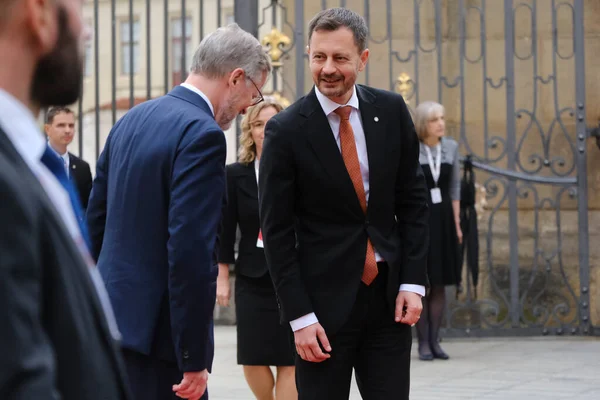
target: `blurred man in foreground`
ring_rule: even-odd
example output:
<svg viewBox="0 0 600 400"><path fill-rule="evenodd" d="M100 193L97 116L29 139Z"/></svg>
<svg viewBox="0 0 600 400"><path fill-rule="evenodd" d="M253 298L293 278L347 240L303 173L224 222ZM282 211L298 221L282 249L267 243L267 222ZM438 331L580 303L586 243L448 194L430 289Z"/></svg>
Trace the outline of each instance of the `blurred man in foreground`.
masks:
<svg viewBox="0 0 600 400"><path fill-rule="evenodd" d="M58 156L47 145L36 121L40 108L52 105L64 105L74 103L79 96L82 73L82 43L86 34L82 19L82 0L1 0L0 6L0 161L0 341L2 348L0 359L0 399L23 400L36 399L85 400L129 399L124 378L125 371L116 342L119 334L103 284L89 253L80 202Z"/></svg>

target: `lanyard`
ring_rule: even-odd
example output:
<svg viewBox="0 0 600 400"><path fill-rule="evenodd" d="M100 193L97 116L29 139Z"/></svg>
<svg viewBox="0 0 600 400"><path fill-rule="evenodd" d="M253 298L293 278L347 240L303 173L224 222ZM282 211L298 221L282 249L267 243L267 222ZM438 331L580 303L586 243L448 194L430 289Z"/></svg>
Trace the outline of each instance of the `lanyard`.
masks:
<svg viewBox="0 0 600 400"><path fill-rule="evenodd" d="M436 145L437 154L435 162L434 162L431 151L429 146L424 145L426 152L430 168L435 185L437 186L437 182L438 182L441 170L441 144Z"/></svg>

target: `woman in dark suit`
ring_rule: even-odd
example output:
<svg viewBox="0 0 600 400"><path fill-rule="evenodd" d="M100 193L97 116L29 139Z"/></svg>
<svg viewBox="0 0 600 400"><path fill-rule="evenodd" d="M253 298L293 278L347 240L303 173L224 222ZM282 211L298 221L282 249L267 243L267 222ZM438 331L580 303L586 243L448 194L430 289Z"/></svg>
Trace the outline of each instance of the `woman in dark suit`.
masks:
<svg viewBox="0 0 600 400"><path fill-rule="evenodd" d="M447 359L450 358L439 345L439 331L444 317L445 301L445 285L458 285L460 278L460 266L458 262L458 245L462 240L462 233L460 225L460 168L458 144L454 139L445 136L444 106L434 102L423 102L416 108L414 117L416 130L420 140L420 160L430 192L428 204L430 211L430 247L428 255L428 273L430 288L423 300L423 309L420 320L416 324L419 343L418 351L420 360Z"/></svg>
<svg viewBox="0 0 600 400"><path fill-rule="evenodd" d="M264 128L267 121L282 109L279 104L268 102L263 102L248 110L242 122L238 162L227 166L228 205L224 214L219 259L219 274L217 282L217 303L222 306L228 306L230 297L229 264L235 264L236 277L235 286L235 300L237 323L237 354L238 364L243 366L246 379L257 400L290 399L297 399L295 380L293 338L289 326L280 323L277 301L271 278L268 271L259 231L258 191L257 184L258 171L264 136ZM237 261L234 254L234 247L237 227L241 232ZM275 366L278 371L275 377L269 366Z"/></svg>

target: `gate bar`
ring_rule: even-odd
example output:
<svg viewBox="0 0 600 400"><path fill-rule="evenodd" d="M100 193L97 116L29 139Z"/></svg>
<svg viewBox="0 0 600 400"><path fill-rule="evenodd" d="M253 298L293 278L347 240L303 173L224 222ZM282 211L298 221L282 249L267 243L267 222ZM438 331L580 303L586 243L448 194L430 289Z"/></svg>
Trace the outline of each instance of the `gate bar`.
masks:
<svg viewBox="0 0 600 400"><path fill-rule="evenodd" d="M513 0L505 0L504 4L505 48L505 64L507 84L506 89L507 114L506 131L507 165L508 170L515 171L516 163L516 146L515 95L514 36ZM517 328L520 322L519 301L519 269L518 246L518 211L516 182L511 180L508 184L509 220L510 274L510 315L512 327Z"/></svg>
<svg viewBox="0 0 600 400"><path fill-rule="evenodd" d="M575 0L574 8L574 40L576 89L577 115L577 170L578 183L579 255L580 285L580 310L581 324L584 334L591 334L589 286L590 281L589 260L588 201L586 151L587 130L585 106L585 52L584 41L585 35L584 26L584 0Z"/></svg>
<svg viewBox="0 0 600 400"><path fill-rule="evenodd" d="M305 52L304 23L304 0L296 0L294 13L295 19L295 31L296 61L296 100L305 94Z"/></svg>

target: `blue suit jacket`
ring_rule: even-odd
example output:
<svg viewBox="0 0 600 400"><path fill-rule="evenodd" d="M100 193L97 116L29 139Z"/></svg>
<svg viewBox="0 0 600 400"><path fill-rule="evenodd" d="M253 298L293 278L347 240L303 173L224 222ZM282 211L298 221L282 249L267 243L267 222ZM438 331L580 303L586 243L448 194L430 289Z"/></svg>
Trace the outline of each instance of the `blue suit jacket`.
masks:
<svg viewBox="0 0 600 400"><path fill-rule="evenodd" d="M182 371L211 370L214 351L212 319L216 293L218 230L226 194L225 166L226 156L225 135L215 121L208 105L199 95L179 85L165 96L144 103L130 110L112 129L97 164L97 171L87 210L87 218L94 255L108 291L123 338L123 347L168 361L176 361Z"/></svg>

